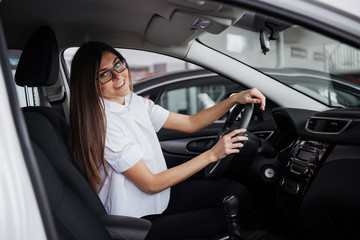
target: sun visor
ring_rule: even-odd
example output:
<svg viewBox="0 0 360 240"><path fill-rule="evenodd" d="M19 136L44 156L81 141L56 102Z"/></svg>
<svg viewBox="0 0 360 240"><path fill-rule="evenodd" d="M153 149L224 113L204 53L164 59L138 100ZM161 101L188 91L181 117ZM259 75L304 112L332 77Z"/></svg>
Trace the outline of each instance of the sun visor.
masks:
<svg viewBox="0 0 360 240"><path fill-rule="evenodd" d="M251 31L256 32L260 32L261 30L265 30L269 28L267 25L269 23L277 26L278 30L281 32L285 30L290 27L292 25L286 22L280 21L274 18L269 17L261 14L253 13L255 12L246 11L243 15L235 24L235 26Z"/></svg>
<svg viewBox="0 0 360 240"><path fill-rule="evenodd" d="M220 33L233 23L230 19L216 19L216 20L212 17L207 17L195 15L190 13L186 13L177 11L173 14L169 20L160 16L154 16L150 22L147 28L146 33L146 39L154 44L164 46L173 46L185 44L189 41L195 38L205 32L216 34Z"/></svg>

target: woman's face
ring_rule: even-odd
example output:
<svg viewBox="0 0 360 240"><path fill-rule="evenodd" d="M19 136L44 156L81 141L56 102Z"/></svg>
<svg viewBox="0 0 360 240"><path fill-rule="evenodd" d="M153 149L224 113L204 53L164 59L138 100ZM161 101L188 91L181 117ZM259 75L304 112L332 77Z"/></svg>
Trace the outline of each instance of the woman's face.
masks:
<svg viewBox="0 0 360 240"><path fill-rule="evenodd" d="M113 69L114 67L118 68L121 63L120 59L114 54L110 52L104 52L101 60L99 74L103 78L105 72L112 69L112 74L112 80L109 81L101 85L101 89L103 97L108 100L123 104L125 103L125 96L130 92L129 83L130 79L129 78L129 72L127 68L119 73ZM105 82L101 77L100 81ZM111 75L109 72L107 74Z"/></svg>

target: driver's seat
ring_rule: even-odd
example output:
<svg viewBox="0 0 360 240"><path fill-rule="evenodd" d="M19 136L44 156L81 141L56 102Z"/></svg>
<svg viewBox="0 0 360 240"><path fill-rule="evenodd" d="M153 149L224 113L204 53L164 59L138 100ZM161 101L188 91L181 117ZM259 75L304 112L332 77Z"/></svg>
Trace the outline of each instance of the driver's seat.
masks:
<svg viewBox="0 0 360 240"><path fill-rule="evenodd" d="M115 239L144 239L152 224L148 220L121 216L107 215L102 203L73 162L67 143L69 128L64 118L54 109L47 107L24 107L23 112L35 156L44 185L57 233L59 239L70 239L97 240L102 239L106 240ZM47 86L55 82L59 72L59 53L54 32L48 27L41 27L31 38L28 42L19 61L18 70L15 76L17 83L30 86Z"/></svg>

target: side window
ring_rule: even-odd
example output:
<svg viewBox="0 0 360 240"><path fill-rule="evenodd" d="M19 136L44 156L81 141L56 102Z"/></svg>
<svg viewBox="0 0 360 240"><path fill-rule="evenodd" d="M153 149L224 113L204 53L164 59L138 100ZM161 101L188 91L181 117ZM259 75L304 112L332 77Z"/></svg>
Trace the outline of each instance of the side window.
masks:
<svg viewBox="0 0 360 240"><path fill-rule="evenodd" d="M201 78L189 80L167 87L163 93L160 100L159 104L170 111L185 114L194 114L212 106L216 104L222 100L227 92L236 89L242 89L239 84L227 79L220 76L208 78Z"/></svg>
<svg viewBox="0 0 360 240"><path fill-rule="evenodd" d="M162 90L162 87L158 87L160 88L155 88L141 93L140 95L145 98L149 99L156 103L161 90Z"/></svg>
<svg viewBox="0 0 360 240"><path fill-rule="evenodd" d="M164 55L151 52L130 49L116 48L126 60L131 70L131 76L134 83L140 82L145 78L150 76L167 73L188 70L199 69L202 67L175 58ZM78 49L77 47L70 47L72 48L65 49L62 55L65 64L64 66L69 74L71 71L71 65L73 57Z"/></svg>

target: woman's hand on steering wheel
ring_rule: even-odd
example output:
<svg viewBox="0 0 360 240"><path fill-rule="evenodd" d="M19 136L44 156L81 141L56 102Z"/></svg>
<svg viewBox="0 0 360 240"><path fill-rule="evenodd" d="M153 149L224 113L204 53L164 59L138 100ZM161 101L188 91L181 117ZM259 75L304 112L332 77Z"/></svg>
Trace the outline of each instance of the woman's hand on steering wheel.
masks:
<svg viewBox="0 0 360 240"><path fill-rule="evenodd" d="M241 104L252 103L256 104L260 104L260 108L261 110L265 110L266 100L265 96L256 88L252 88L244 91L239 92L231 96L235 101Z"/></svg>
<svg viewBox="0 0 360 240"><path fill-rule="evenodd" d="M244 136L240 135L246 132L246 129L236 129L225 135L221 137L217 143L209 150L211 153L211 162L215 162L228 156L226 155L239 153L240 151L241 150L238 150L244 146L242 142L243 142L249 139L248 138Z"/></svg>
<svg viewBox="0 0 360 240"><path fill-rule="evenodd" d="M264 95L256 88L252 88L232 95L230 96L232 103L237 103L231 111L220 131L215 141L216 145L211 149L215 153L212 157L211 162L204 170L206 178L210 179L220 177L226 170L232 160L235 156L240 154L240 148L245 147L242 151L247 148L243 143L237 143L240 141L246 141L247 137L238 136L244 133L250 122L253 111L254 104L260 104L260 109L265 110L265 104L266 100ZM242 168L247 168L251 162L245 160ZM256 149L251 145L250 149L253 153Z"/></svg>

